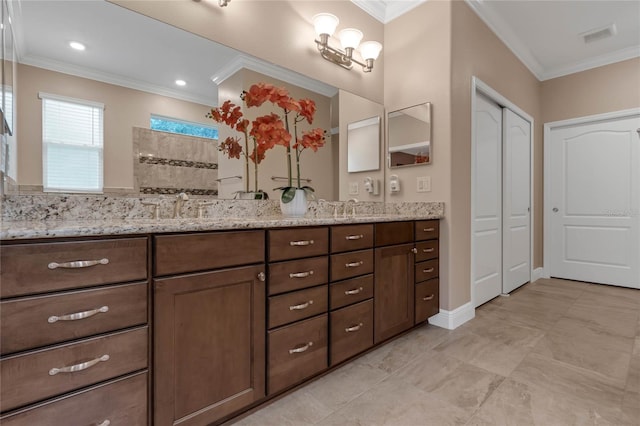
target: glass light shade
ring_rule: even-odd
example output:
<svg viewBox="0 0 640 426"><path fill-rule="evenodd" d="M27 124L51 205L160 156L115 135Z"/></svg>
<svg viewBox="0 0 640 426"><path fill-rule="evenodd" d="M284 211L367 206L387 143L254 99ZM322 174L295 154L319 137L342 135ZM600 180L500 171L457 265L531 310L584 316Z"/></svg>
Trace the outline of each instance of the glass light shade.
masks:
<svg viewBox="0 0 640 426"><path fill-rule="evenodd" d="M378 42L374 41L365 41L360 46L360 52L363 59L373 59L373 60L377 59L382 49L382 45Z"/></svg>
<svg viewBox="0 0 640 426"><path fill-rule="evenodd" d="M356 49L358 46L363 36L362 32L356 29L351 28L347 28L340 31L339 36L341 44L343 49L351 48Z"/></svg>
<svg viewBox="0 0 640 426"><path fill-rule="evenodd" d="M334 33L337 26L340 20L334 15L327 13L319 13L312 18L317 36L319 36L322 34L327 34L330 36Z"/></svg>

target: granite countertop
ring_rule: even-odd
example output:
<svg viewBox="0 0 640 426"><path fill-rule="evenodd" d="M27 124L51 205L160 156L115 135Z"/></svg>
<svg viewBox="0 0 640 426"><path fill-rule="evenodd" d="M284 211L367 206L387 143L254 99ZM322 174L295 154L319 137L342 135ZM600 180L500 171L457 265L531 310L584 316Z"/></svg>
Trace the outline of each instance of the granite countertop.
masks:
<svg viewBox="0 0 640 426"><path fill-rule="evenodd" d="M265 216L252 218L215 217L199 219L192 218L174 219L153 219L79 220L32 221L3 221L0 228L0 239L5 240L83 236L118 235L127 235L157 233L205 231L286 227L367 223L411 220L442 219L442 215L438 213L420 214L393 214L361 215L346 218L320 217L288 218L281 216Z"/></svg>

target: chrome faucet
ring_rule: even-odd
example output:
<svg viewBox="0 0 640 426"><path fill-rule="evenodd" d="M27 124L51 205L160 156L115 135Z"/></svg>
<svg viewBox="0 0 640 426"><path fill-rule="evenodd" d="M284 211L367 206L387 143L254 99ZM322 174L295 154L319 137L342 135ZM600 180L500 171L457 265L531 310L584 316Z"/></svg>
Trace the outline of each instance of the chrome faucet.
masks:
<svg viewBox="0 0 640 426"><path fill-rule="evenodd" d="M188 195L186 193L182 192L178 194L177 194L175 203L174 208L173 218L181 218L182 216L182 207L184 203L184 201L188 201L189 199Z"/></svg>
<svg viewBox="0 0 640 426"><path fill-rule="evenodd" d="M356 216L356 203L359 201L355 198L351 198L346 201L344 205L343 218L346 218L348 215L348 207L350 202L353 202L351 216L354 217Z"/></svg>

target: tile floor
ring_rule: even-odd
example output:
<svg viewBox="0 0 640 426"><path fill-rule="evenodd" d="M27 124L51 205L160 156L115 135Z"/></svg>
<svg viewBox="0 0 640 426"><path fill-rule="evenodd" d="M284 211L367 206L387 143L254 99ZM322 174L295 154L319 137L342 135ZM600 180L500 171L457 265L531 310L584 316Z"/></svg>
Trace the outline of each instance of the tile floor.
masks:
<svg viewBox="0 0 640 426"><path fill-rule="evenodd" d="M542 279L518 289L509 297L499 297L476 310L476 318L455 330L451 331L432 326L424 326L350 363L236 423L235 426L336 425L389 425L410 426L435 425L640 425L640 291L554 279Z"/></svg>

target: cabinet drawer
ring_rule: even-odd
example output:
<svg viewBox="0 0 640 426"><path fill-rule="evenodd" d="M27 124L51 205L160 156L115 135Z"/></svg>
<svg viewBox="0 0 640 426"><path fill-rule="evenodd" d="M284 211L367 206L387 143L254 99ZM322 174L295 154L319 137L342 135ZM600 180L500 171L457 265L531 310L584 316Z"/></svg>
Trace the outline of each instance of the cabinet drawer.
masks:
<svg viewBox="0 0 640 426"><path fill-rule="evenodd" d="M439 239L439 220L428 220L424 221L416 221L415 228L415 237L416 241L435 239Z"/></svg>
<svg viewBox="0 0 640 426"><path fill-rule="evenodd" d="M362 302L330 313L331 329L331 365L334 365L355 355L369 348L373 345L373 300Z"/></svg>
<svg viewBox="0 0 640 426"><path fill-rule="evenodd" d="M272 328L317 315L326 312L328 307L328 290L326 285L321 286L272 297L269 298L269 316L268 327Z"/></svg>
<svg viewBox="0 0 640 426"><path fill-rule="evenodd" d="M242 231L238 232L222 232L176 235L155 236L155 269L154 274L160 276L188 272L193 272L226 267L238 266L264 262L264 231Z"/></svg>
<svg viewBox="0 0 640 426"><path fill-rule="evenodd" d="M0 368L3 384L0 393L3 404L3 410L8 410L128 373L147 367L148 346L147 327L113 334L76 343L6 358L0 361ZM64 368L70 370L65 373Z"/></svg>
<svg viewBox="0 0 640 426"><path fill-rule="evenodd" d="M335 309L368 299L373 297L374 292L373 275L368 275L359 277L330 284L330 308Z"/></svg>
<svg viewBox="0 0 640 426"><path fill-rule="evenodd" d="M416 262L419 262L431 259L439 258L439 240L431 240L429 241L420 242L416 244L417 251L416 258Z"/></svg>
<svg viewBox="0 0 640 426"><path fill-rule="evenodd" d="M275 261L292 259L322 255L328 253L328 247L329 243L328 234L328 228L323 227L321 228L298 228L268 231L269 239L269 261Z"/></svg>
<svg viewBox="0 0 640 426"><path fill-rule="evenodd" d="M328 283L328 256L319 257L271 264L268 267L269 280L268 281L268 294L272 295L319 285Z"/></svg>
<svg viewBox="0 0 640 426"><path fill-rule="evenodd" d="M331 227L331 252L336 253L355 250L359 250L373 247L373 232L374 228L373 224L367 224L363 225L355 225L335 226Z"/></svg>
<svg viewBox="0 0 640 426"><path fill-rule="evenodd" d="M104 384L25 410L0 418L2 426L47 425L68 425L72 419L74 425L105 425L108 420L112 426L120 425L143 426L148 424L147 417L147 373L145 372Z"/></svg>
<svg viewBox="0 0 640 426"><path fill-rule="evenodd" d="M116 239L33 244L3 245L0 255L0 279L2 283L0 294L2 298L41 293L65 289L88 287L97 285L147 279L147 238L130 238L128 239Z"/></svg>
<svg viewBox="0 0 640 426"><path fill-rule="evenodd" d="M413 242L414 238L414 226L413 222L391 222L387 223L375 223L375 246L382 246L407 243Z"/></svg>
<svg viewBox="0 0 640 426"><path fill-rule="evenodd" d="M336 281L362 275L368 274L373 272L374 266L373 260L374 256L373 248L368 250L365 250L334 255L331 256L331 281Z"/></svg>
<svg viewBox="0 0 640 426"><path fill-rule="evenodd" d="M146 323L147 319L147 282L88 290L76 291L44 296L8 300L0 303L0 346L3 354L16 352L84 337Z"/></svg>
<svg viewBox="0 0 640 426"><path fill-rule="evenodd" d="M271 394L284 389L320 372L327 368L328 315L324 313L322 316L303 321L268 332L269 345L268 366L268 393Z"/></svg>
<svg viewBox="0 0 640 426"><path fill-rule="evenodd" d="M415 282L417 283L438 277L439 273L439 263L438 259L434 259L428 261L417 263L415 266Z"/></svg>
<svg viewBox="0 0 640 426"><path fill-rule="evenodd" d="M438 313L439 311L439 281L438 278L420 283L416 285L415 294L416 298L415 315L415 322L418 323L425 321L430 317Z"/></svg>

